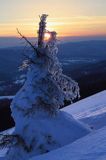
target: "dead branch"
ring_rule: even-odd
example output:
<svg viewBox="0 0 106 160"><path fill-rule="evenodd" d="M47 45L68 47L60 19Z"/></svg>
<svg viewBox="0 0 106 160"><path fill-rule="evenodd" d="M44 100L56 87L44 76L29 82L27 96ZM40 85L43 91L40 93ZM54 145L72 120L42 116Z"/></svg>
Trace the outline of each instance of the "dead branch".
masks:
<svg viewBox="0 0 106 160"><path fill-rule="evenodd" d="M39 54L37 48L35 48L29 40L23 35L21 33L18 29L17 27L17 32L21 37L21 39L24 39L27 43L28 44L29 44L34 51L35 53L36 51L37 56Z"/></svg>

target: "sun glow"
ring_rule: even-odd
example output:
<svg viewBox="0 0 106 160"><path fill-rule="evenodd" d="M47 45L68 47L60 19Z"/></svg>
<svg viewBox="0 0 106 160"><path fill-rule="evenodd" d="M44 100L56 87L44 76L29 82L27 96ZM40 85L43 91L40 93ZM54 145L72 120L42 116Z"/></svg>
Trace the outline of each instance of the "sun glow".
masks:
<svg viewBox="0 0 106 160"><path fill-rule="evenodd" d="M51 36L51 34L49 33L45 33L44 36L44 40L49 40Z"/></svg>

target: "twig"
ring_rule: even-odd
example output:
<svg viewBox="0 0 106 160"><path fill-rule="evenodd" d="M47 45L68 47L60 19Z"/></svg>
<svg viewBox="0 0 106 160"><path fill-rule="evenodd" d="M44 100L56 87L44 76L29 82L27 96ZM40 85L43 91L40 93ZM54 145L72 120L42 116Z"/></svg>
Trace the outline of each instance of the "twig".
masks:
<svg viewBox="0 0 106 160"><path fill-rule="evenodd" d="M23 35L21 33L18 29L17 27L17 31L18 33L21 37L21 39L24 39L33 49L35 53L36 51L37 56L39 54L38 51L27 38Z"/></svg>

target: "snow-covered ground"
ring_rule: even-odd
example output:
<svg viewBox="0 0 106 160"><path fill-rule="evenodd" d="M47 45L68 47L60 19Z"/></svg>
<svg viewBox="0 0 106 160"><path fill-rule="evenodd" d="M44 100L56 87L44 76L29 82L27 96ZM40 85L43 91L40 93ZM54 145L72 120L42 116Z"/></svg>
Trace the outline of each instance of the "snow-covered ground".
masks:
<svg viewBox="0 0 106 160"><path fill-rule="evenodd" d="M63 111L67 112L72 115L73 115L75 119L78 119L88 124L95 129L98 129L104 126L106 126L106 90L103 91L98 93L94 95L79 101L75 103L64 108L63 107Z"/></svg>
<svg viewBox="0 0 106 160"><path fill-rule="evenodd" d="M50 152L41 156L35 157L30 160L106 160L106 90L104 91L99 93L82 100L69 106L64 108L63 110L71 114L77 119L79 119L92 126L95 130L91 133L84 137L77 140L71 144L65 146L59 149ZM97 129L100 128L102 129Z"/></svg>
<svg viewBox="0 0 106 160"><path fill-rule="evenodd" d="M45 154L41 156L35 157L29 160L106 160L106 127L103 128L98 130L78 140L73 143L62 148L58 149L54 151L52 151L47 154Z"/></svg>
<svg viewBox="0 0 106 160"><path fill-rule="evenodd" d="M99 93L84 99L78 102L68 106L63 109L62 110L69 113L69 114L73 115L76 119L80 120L89 125L93 128L92 133L88 134L88 135L81 138L68 145L65 146L59 149L57 149L46 154L39 156L34 157L29 160L106 160L106 90ZM1 150L0 156L2 157L4 153ZM11 130L8 131L11 132ZM1 160L2 160L2 158L0 159Z"/></svg>

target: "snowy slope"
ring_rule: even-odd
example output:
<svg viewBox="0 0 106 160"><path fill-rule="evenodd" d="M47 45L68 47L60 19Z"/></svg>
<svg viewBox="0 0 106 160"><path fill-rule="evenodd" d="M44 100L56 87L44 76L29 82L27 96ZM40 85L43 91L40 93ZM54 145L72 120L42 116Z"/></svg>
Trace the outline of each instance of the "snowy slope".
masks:
<svg viewBox="0 0 106 160"><path fill-rule="evenodd" d="M85 123L90 124L88 125L95 127L93 128L98 129L106 125L106 90L103 91L98 93L94 95L79 101L62 109L64 111L74 116L74 118L78 119L84 122Z"/></svg>
<svg viewBox="0 0 106 160"><path fill-rule="evenodd" d="M90 134L82 138L77 140L71 144L65 146L61 148L44 155L36 157L35 159L35 157L29 160L106 160L106 90L89 97L71 105L61 110L73 115L76 119L79 119L83 121L88 124L92 125L95 129L98 129L99 130L95 130ZM97 128L102 128L100 129Z"/></svg>
<svg viewBox="0 0 106 160"><path fill-rule="evenodd" d="M44 154L44 155L32 158L31 160L67 160L106 160L106 127L102 127L105 126L106 126L106 90L99 93L84 99L78 102L68 106L62 109L64 111L72 115L77 119L78 119L92 126L96 129L99 129L97 130L92 130L94 131L90 134L84 137L79 139L72 143L54 151L47 153L49 154ZM3 155L3 154L0 150L0 157L4 156ZM0 159L1 160L2 160L2 158Z"/></svg>
<svg viewBox="0 0 106 160"><path fill-rule="evenodd" d="M52 151L47 154L30 159L31 160L106 160L106 127L103 128L98 130L80 139L73 143L62 148L58 149L54 151Z"/></svg>

